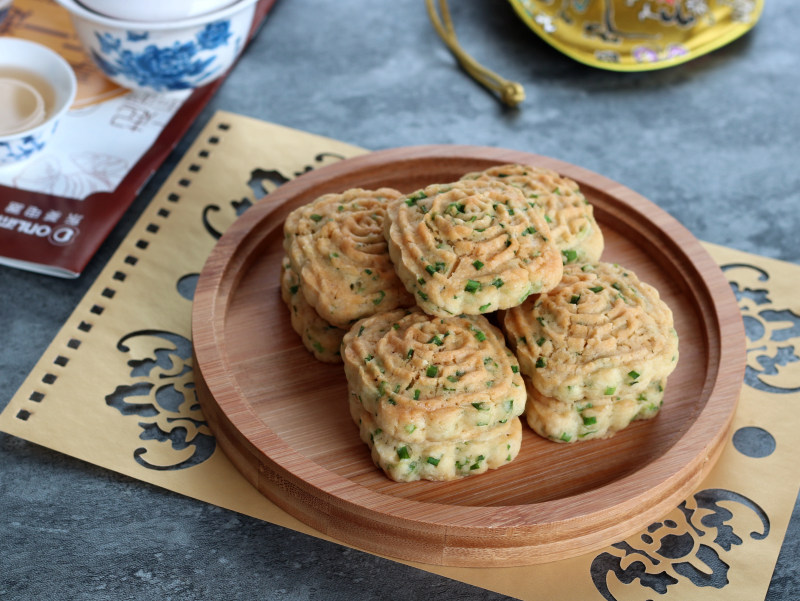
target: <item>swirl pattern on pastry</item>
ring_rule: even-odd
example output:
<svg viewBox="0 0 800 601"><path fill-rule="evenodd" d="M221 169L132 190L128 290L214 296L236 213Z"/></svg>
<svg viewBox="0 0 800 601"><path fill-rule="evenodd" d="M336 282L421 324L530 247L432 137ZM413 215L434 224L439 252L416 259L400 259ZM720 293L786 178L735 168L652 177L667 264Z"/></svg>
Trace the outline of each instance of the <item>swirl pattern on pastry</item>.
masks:
<svg viewBox="0 0 800 601"><path fill-rule="evenodd" d="M549 226L552 238L562 254L562 259L565 263L576 262L595 262L599 260L604 247L603 235L595 219L593 207L585 198L576 182L549 169L517 164L511 164L493 167L480 172L475 172L464 175L462 179L474 180L479 179L492 179L519 188L526 198L533 202L543 214Z"/></svg>
<svg viewBox="0 0 800 601"><path fill-rule="evenodd" d="M385 235L396 271L409 292L413 293L418 305L427 313L440 316L486 313L518 305L530 294L548 290L557 284L562 274L561 255L550 237L550 230L542 214L533 208L518 189L492 180L465 181L448 184L434 184L388 205Z"/></svg>
<svg viewBox="0 0 800 601"><path fill-rule="evenodd" d="M383 313L357 322L345 336L343 342L343 358L352 401L375 417L379 426L391 436L408 442L431 441L461 441L479 437L497 425L523 413L526 393L516 360L505 344L502 334L482 316L432 317L416 308Z"/></svg>
<svg viewBox="0 0 800 601"><path fill-rule="evenodd" d="M313 308L309 305L300 289L300 280L291 268L291 264L287 256L283 258L281 266L281 296L290 311L292 327L300 337L304 346L318 360L329 363L342 363L340 350L342 339L347 331L330 324L321 318Z"/></svg>
<svg viewBox="0 0 800 601"><path fill-rule="evenodd" d="M400 193L393 189L382 188L377 190L351 189L339 194L324 195L290 213L284 224L284 246L293 270L300 278L302 291L307 301L324 320L337 327L348 328L354 320L383 311L413 304L413 300L398 278L391 263L383 233L387 201L400 198Z"/></svg>
<svg viewBox="0 0 800 601"><path fill-rule="evenodd" d="M561 403L574 404L610 400L617 402L628 400L660 407L667 378L675 368L678 358L678 339L671 310L660 298L656 289L640 281L633 272L614 263L566 265L563 279L556 288L506 312L503 318L503 326L510 343L515 349L521 368L541 397L550 397Z"/></svg>
<svg viewBox="0 0 800 601"><path fill-rule="evenodd" d="M410 459L403 469L414 463L422 470L415 478L429 472L437 479L445 479L442 474L457 477L478 473L495 464L487 459L500 451L498 439L516 449L510 456L516 456L519 443L507 440L508 424L524 412L526 393L516 360L506 346L501 333L482 316L433 317L416 308L382 313L356 322L343 339L342 350L348 384L351 417L362 429L362 437L366 436L363 424L368 422L371 439L364 441L372 447L375 461L392 478L392 452L397 453L400 446L406 446L411 458L436 452L438 458L448 457L440 470L422 466L418 460ZM469 456L474 464L479 454L489 462L471 469L461 469ZM393 445L394 451L380 451L386 445ZM473 452L480 444L483 451ZM375 443L376 430L381 435ZM469 449L459 450L465 444Z"/></svg>

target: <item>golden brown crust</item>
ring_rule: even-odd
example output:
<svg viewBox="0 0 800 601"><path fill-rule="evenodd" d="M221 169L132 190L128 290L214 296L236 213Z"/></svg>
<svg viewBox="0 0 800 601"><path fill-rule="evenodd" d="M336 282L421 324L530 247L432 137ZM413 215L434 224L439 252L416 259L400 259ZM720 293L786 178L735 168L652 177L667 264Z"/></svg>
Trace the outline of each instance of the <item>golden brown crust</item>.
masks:
<svg viewBox="0 0 800 601"><path fill-rule="evenodd" d="M465 181L446 184L434 184L389 205L385 233L391 257L400 278L426 313L440 316L487 313L519 304L530 294L552 288L561 279L562 267L561 255L551 239L549 229L543 216L532 208L519 190L495 181Z"/></svg>
<svg viewBox="0 0 800 601"><path fill-rule="evenodd" d="M401 197L394 189L382 188L378 190L351 189L339 194L327 194L295 210L287 217L284 227L284 247L291 262L292 269L299 275L306 300L324 320L335 326L346 328L356 319L398 307L412 305L414 301L398 278L391 263L383 233L387 201Z"/></svg>

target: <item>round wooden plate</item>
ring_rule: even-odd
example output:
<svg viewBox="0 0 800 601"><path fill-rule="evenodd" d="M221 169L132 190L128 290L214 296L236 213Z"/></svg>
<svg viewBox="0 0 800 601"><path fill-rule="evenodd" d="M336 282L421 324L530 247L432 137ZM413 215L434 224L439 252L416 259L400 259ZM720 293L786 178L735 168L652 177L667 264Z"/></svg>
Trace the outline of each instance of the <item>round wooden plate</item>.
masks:
<svg viewBox="0 0 800 601"><path fill-rule="evenodd" d="M200 277L194 298L193 331L197 392L205 414L221 446L244 476L279 507L326 535L377 554L440 565L469 566L509 566L551 561L592 551L629 536L675 508L707 475L723 447L742 383L745 360L744 331L736 301L722 273L699 242L672 217L636 193L604 177L560 161L516 151L468 146L421 146L374 152L310 172L280 187L233 224L212 252ZM373 464L348 411L346 382L342 366L319 363L306 351L290 325L288 310L279 296L283 220L290 211L322 194L354 187L375 188L386 185L408 193L430 183L454 181L465 173L512 161L548 167L576 180L594 209L607 243L602 260L621 263L658 289L674 313L682 353L676 370L669 379L663 409L655 419L634 423L611 439L567 445L544 440L525 427L521 453L511 464L484 474L450 483L389 481Z"/></svg>

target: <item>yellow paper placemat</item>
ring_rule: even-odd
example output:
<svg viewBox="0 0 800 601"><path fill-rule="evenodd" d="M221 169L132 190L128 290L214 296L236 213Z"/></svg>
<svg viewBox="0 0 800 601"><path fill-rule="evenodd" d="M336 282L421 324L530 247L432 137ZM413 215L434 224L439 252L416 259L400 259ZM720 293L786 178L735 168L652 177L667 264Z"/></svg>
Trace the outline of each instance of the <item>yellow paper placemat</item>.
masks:
<svg viewBox="0 0 800 601"><path fill-rule="evenodd" d="M192 497L318 537L330 539L293 518L264 498L239 474L217 446L197 403L193 386L190 332L191 299L198 274L218 237L253 201L269 202L269 191L309 170L366 151L344 143L221 111L211 119L0 416L0 429L43 446ZM743 313L748 337L748 361L741 401L728 442L716 467L695 493L668 515L637 534L594 553L544 565L514 568L452 568L411 563L416 567L521 599L573 600L718 599L751 601L765 596L800 485L794 458L800 447L793 421L786 419L800 398L800 363L795 344L800 337L800 303L790 286L800 278L800 267L714 245L706 245L732 283Z"/></svg>

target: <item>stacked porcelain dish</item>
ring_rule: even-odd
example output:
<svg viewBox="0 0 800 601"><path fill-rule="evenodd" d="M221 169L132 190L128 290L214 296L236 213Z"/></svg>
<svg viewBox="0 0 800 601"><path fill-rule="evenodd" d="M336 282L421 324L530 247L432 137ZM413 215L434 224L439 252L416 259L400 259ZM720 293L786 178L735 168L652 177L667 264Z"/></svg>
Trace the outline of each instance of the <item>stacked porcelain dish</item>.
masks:
<svg viewBox="0 0 800 601"><path fill-rule="evenodd" d="M225 74L246 44L258 0L138 0L134 2L122 2L118 0L56 0L70 12L74 27L87 53L108 78L125 88L164 92L202 87Z"/></svg>

